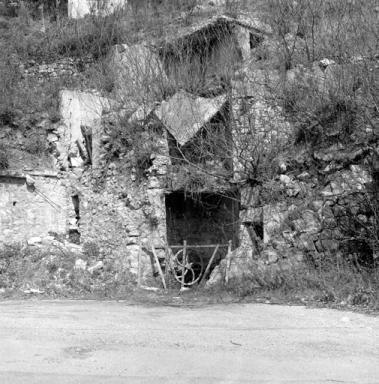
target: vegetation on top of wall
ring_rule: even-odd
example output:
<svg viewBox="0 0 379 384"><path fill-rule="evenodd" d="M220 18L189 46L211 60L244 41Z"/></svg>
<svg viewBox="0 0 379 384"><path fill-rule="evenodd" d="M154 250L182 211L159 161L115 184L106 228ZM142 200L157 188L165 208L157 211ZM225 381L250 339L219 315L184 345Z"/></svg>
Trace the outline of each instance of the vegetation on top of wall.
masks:
<svg viewBox="0 0 379 384"><path fill-rule="evenodd" d="M103 16L90 15L78 20L62 17L58 19L52 19L48 16L41 20L41 14L34 15L34 5L25 3L19 11L18 17L4 21L2 38L11 43L13 51L23 59L51 62L62 56L76 57L91 56L97 58L104 57L112 46L116 44L126 43L130 44L150 38L156 39L167 34L167 26L174 25L179 29L183 22L180 16L183 11L189 14L197 1L191 1L194 5L188 5L186 0L175 5L169 1L165 1L159 7L141 6L129 6L110 15Z"/></svg>
<svg viewBox="0 0 379 384"><path fill-rule="evenodd" d="M1 11L0 18L0 48L3 53L0 58L0 87L3 91L0 96L0 116L5 118L12 115L14 110L22 112L48 110L50 106L45 105L56 99L55 95L59 89L66 87L89 88L96 87L107 94L112 88L109 74L105 74L109 69L102 61L115 44L131 44L152 39L155 40L168 34L167 29L170 24L177 29L184 23L181 16L183 11L190 17L197 1L183 1L178 3L170 1L163 2L159 7L147 4L142 6L137 4L104 17L91 15L79 20L73 20L66 17L53 17L47 12L42 20L41 13L36 11L36 7L41 2L21 2L15 17L9 17L6 8ZM25 78L25 68L56 62L63 58L78 58L78 72L82 75L74 79L68 76L61 76L44 79ZM80 67L80 60L86 58L95 60L94 68L88 71ZM197 14L201 19L204 15Z"/></svg>

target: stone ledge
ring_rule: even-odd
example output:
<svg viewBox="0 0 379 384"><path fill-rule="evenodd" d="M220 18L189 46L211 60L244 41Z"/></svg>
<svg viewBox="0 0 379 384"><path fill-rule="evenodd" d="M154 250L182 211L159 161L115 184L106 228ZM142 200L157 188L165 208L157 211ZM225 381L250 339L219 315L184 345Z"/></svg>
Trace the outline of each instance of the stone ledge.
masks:
<svg viewBox="0 0 379 384"><path fill-rule="evenodd" d="M0 177L6 178L6 177L10 178L14 178L25 179L29 176L41 177L52 178L59 178L59 176L58 172L54 172L44 171L37 172L29 171L31 172L19 171L14 171L10 170L12 171L0 171Z"/></svg>

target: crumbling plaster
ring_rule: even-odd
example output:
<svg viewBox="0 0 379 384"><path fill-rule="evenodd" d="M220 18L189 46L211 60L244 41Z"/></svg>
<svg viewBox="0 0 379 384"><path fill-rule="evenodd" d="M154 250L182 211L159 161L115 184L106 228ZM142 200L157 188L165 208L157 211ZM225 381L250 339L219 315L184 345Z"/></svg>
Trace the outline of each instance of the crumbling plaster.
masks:
<svg viewBox="0 0 379 384"><path fill-rule="evenodd" d="M84 159L89 156L85 143L82 128L90 130L94 137L92 144L95 150L92 154L97 162L99 145L97 141L99 137L96 130L103 112L109 108L110 101L92 92L83 92L72 90L62 90L60 94L60 107L61 121L56 124L51 124L48 129L47 139L50 144L53 160L51 165L39 171L24 171L17 169L12 165L13 171L0 175L0 242L13 241L11 242L26 241L31 237L45 237L50 232L65 236L71 231L78 229L77 217L72 199L73 196L81 197L81 177L86 168ZM25 164L21 167L25 169Z"/></svg>
<svg viewBox="0 0 379 384"><path fill-rule="evenodd" d="M110 109L110 100L100 96L94 92L84 92L68 89L60 91L60 113L62 124L58 129L59 140L57 144L60 159L63 166L66 170L69 166L74 167L80 167L84 164L80 151L85 152L85 141L83 136L82 127L90 128L93 132L99 123L102 115L104 111ZM95 143L94 148L98 147Z"/></svg>
<svg viewBox="0 0 379 384"><path fill-rule="evenodd" d="M50 233L62 235L66 234L68 227L68 221L67 212L69 208L69 201L67 196L65 183L52 173L43 173L28 175L18 173L6 174L3 173L0 177L0 243L19 242L26 241L32 237L45 237Z"/></svg>
<svg viewBox="0 0 379 384"><path fill-rule="evenodd" d="M166 128L181 146L190 141L204 125L222 109L226 102L226 96L223 95L215 98L206 98L196 97L183 91L180 91L167 101L163 101L159 107L155 111L156 116L160 119Z"/></svg>

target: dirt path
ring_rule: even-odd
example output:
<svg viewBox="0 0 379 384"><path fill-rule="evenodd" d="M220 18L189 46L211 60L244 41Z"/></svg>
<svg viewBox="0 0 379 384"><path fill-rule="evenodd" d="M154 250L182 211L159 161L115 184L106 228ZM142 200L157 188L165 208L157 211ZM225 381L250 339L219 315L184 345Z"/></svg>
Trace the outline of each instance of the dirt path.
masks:
<svg viewBox="0 0 379 384"><path fill-rule="evenodd" d="M55 384L176 383L360 383L379 383L379 319L358 314L321 309L253 304L216 305L197 308L154 307L134 306L119 302L63 301L0 302L0 384Z"/></svg>

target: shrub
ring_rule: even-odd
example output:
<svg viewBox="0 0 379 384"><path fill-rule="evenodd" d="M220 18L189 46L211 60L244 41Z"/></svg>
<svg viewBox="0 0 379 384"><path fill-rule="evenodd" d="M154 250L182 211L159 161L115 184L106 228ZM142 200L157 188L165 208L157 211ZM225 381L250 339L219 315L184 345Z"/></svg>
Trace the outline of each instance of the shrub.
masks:
<svg viewBox="0 0 379 384"><path fill-rule="evenodd" d="M45 153L47 149L47 141L45 136L41 134L35 133L33 135L29 136L25 143L25 150L30 153L36 155L41 155Z"/></svg>

